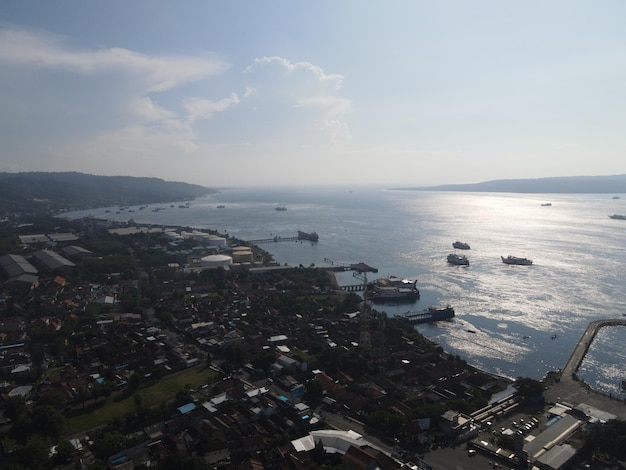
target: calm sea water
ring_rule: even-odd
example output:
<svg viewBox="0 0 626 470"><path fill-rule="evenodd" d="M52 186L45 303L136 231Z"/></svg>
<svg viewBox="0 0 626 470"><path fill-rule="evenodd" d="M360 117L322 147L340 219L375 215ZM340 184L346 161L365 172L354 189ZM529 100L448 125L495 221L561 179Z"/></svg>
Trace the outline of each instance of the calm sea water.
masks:
<svg viewBox="0 0 626 470"><path fill-rule="evenodd" d="M343 263L364 262L380 270L370 278L392 275L417 279L422 298L412 304L374 306L390 315L445 303L454 306L457 317L452 321L418 326L422 333L483 370L513 378L521 376L540 379L549 371L562 368L590 320L626 315L626 292L624 285L626 258L626 221L608 219L610 213L626 214L626 198L613 200L610 194L556 195L403 191L371 187L341 188L232 188L194 201L188 209L158 203L140 211L115 213L115 208L75 212L71 217L88 215L155 224L188 226L213 229L246 240L280 236L295 236L298 230L318 232L320 242L281 242L261 245L281 263L324 266L327 259ZM624 398L619 386L626 375L626 327L603 328L580 369L580 375L596 389ZM470 243L470 267L451 266L445 261L455 239ZM506 266L499 257L510 254L534 260L533 266ZM341 273L340 284L357 284L351 273ZM285 205L287 211L275 211L277 205ZM156 206L165 210L152 212Z"/></svg>

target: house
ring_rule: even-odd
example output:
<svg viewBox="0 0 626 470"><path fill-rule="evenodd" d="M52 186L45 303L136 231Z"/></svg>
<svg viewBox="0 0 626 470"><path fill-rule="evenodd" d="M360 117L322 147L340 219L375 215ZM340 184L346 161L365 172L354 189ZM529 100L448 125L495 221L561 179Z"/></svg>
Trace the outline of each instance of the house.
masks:
<svg viewBox="0 0 626 470"><path fill-rule="evenodd" d="M478 434L480 427L479 425L475 424L472 418L466 415L453 410L449 410L439 417L439 427L445 435L447 435L451 440L456 442L466 440L471 438Z"/></svg>

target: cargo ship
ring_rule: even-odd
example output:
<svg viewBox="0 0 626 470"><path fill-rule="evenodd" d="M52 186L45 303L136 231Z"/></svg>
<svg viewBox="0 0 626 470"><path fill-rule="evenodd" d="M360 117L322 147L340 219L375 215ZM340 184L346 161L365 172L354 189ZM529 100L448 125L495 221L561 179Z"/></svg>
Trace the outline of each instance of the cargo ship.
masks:
<svg viewBox="0 0 626 470"><path fill-rule="evenodd" d="M432 306L422 311L416 312L407 312L396 317L413 324L426 323L450 319L455 316L455 312L453 308L449 306L443 307L434 307Z"/></svg>

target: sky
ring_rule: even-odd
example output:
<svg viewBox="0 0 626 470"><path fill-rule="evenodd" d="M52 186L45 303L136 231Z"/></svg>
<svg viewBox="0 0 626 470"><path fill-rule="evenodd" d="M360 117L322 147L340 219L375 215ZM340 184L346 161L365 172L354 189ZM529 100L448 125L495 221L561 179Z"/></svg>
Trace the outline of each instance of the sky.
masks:
<svg viewBox="0 0 626 470"><path fill-rule="evenodd" d="M403 0L384 2L377 0L260 1L172 0L42 1L0 1L0 172L75 171L93 174L155 177L213 187L318 184L346 185L369 184L424 186L516 178L625 174L626 165L626 1Z"/></svg>

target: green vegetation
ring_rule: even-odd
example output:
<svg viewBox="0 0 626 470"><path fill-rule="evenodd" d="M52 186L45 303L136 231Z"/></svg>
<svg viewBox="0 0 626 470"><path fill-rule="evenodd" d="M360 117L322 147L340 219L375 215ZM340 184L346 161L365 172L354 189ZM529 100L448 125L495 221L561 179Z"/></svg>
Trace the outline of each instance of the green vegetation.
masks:
<svg viewBox="0 0 626 470"><path fill-rule="evenodd" d="M44 172L30 172L28 173L0 173L0 215L17 213L30 214L47 214L65 210L84 209L90 207L103 207L115 205L129 205L192 199L215 191L202 186L178 182L170 182L155 178L142 178L123 176L99 176L73 172L50 173Z"/></svg>
<svg viewBox="0 0 626 470"><path fill-rule="evenodd" d="M87 408L77 410L78 414L68 419L68 431L76 432L93 428L110 422L136 412L138 407L149 408L166 403L175 399L178 393L188 388L194 389L211 382L214 378L215 373L203 366L199 366L162 378L157 382L140 388L132 394L126 394L109 397L106 401L100 402ZM138 403L137 396L141 397Z"/></svg>

